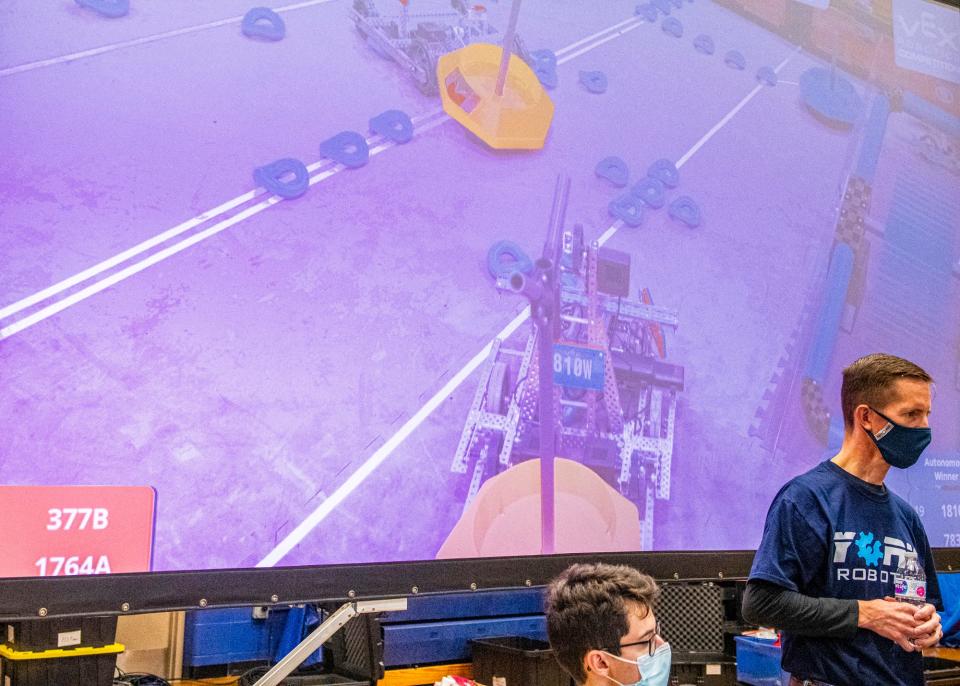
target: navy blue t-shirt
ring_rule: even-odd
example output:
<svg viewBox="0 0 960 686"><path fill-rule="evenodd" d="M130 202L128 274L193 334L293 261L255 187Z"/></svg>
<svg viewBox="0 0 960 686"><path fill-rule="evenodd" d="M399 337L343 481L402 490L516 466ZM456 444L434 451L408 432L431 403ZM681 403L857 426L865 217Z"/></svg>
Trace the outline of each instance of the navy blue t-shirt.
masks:
<svg viewBox="0 0 960 686"><path fill-rule="evenodd" d="M915 555L926 573L928 602L941 607L939 588L929 544L919 517L907 503L887 489L862 481L828 460L787 483L774 498L767 516L763 536L749 575L808 596L868 600L894 595L894 572ZM858 629L853 640L800 636L784 632L782 665L784 670L805 678L822 680L840 686L870 684L917 686L924 684L921 652L906 652L894 642L868 630Z"/></svg>

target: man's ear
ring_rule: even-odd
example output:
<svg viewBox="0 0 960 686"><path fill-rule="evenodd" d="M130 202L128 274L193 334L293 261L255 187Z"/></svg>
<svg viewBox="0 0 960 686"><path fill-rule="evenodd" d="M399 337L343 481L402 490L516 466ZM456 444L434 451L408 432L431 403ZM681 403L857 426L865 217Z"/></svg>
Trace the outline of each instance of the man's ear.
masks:
<svg viewBox="0 0 960 686"><path fill-rule="evenodd" d="M873 426L874 420L867 405L861 404L854 409L854 422L857 426L862 427L873 433L876 428Z"/></svg>
<svg viewBox="0 0 960 686"><path fill-rule="evenodd" d="M593 649L587 652L584 659L585 670L589 673L594 672L602 674L607 674L610 666L610 658L602 651Z"/></svg>

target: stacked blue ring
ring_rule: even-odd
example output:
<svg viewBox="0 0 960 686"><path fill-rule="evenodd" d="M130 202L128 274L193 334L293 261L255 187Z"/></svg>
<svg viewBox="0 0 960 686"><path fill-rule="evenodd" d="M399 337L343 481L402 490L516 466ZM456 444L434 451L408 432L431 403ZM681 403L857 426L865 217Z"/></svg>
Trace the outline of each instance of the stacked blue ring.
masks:
<svg viewBox="0 0 960 686"><path fill-rule="evenodd" d="M635 184L631 189L631 193L641 200L648 206L653 209L658 209L664 206L666 199L666 192L664 184L658 179L649 176Z"/></svg>
<svg viewBox="0 0 960 686"><path fill-rule="evenodd" d="M557 66L557 59L555 53L548 49L540 49L531 53L531 57L534 63L532 67L541 84L548 88L554 88L558 85Z"/></svg>
<svg viewBox="0 0 960 686"><path fill-rule="evenodd" d="M667 188L676 188L679 184L679 171L673 162L667 159L660 159L653 163L648 170L648 177L660 180Z"/></svg>
<svg viewBox="0 0 960 686"><path fill-rule="evenodd" d="M629 226L633 227L637 227L641 225L643 219L644 205L642 201L630 192L629 192L611 201L608 206L608 210L610 215L623 221Z"/></svg>

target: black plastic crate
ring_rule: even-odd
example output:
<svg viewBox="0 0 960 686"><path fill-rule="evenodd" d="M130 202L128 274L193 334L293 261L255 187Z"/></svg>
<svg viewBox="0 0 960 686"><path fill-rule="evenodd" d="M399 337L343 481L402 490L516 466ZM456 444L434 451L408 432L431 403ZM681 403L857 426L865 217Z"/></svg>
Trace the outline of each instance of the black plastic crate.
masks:
<svg viewBox="0 0 960 686"><path fill-rule="evenodd" d="M925 681L928 686L956 686L960 685L960 663L950 660L934 657L924 657L923 660Z"/></svg>
<svg viewBox="0 0 960 686"><path fill-rule="evenodd" d="M329 671L369 683L378 681L384 677L384 642L383 631L378 617L367 614L353 618L325 644L325 666Z"/></svg>
<svg viewBox="0 0 960 686"><path fill-rule="evenodd" d="M679 663L675 660L671 669L671 684L699 686L734 686L738 685L736 665L732 663Z"/></svg>
<svg viewBox="0 0 960 686"><path fill-rule="evenodd" d="M474 679L483 684L492 684L494 676L505 680L505 686L572 686L573 682L570 676L560 667L548 643L530 638L513 636L471 640Z"/></svg>
<svg viewBox="0 0 960 686"><path fill-rule="evenodd" d="M4 624L0 641L12 650L20 652L44 652L50 650L84 647L98 648L113 644L115 640L118 619L115 615L105 617L84 617L30 620L8 623Z"/></svg>
<svg viewBox="0 0 960 686"><path fill-rule="evenodd" d="M9 660L0 656L0 683L4 686L112 686L117 657L116 653L99 655L42 659L20 660Z"/></svg>

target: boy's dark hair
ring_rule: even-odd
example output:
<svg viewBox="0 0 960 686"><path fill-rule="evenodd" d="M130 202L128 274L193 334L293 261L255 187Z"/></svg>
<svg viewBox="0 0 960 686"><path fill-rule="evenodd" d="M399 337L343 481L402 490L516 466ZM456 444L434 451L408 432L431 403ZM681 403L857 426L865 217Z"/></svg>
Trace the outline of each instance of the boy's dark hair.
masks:
<svg viewBox="0 0 960 686"><path fill-rule="evenodd" d="M865 404L879 409L894 399L894 382L905 377L932 384L933 379L924 369L906 359L883 353L876 353L859 358L844 370L841 391L841 403L845 426L850 429L853 425L854 411L859 404Z"/></svg>
<svg viewBox="0 0 960 686"><path fill-rule="evenodd" d="M601 564L574 564L549 584L546 601L546 616L549 641L561 666L581 685L587 680L583 662L586 653L595 649L605 650L616 655L620 654L619 643L629 630L628 615L635 605L643 617L654 610L660 592L653 578L628 566Z"/></svg>

